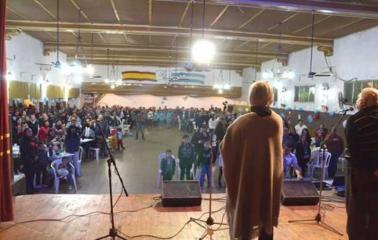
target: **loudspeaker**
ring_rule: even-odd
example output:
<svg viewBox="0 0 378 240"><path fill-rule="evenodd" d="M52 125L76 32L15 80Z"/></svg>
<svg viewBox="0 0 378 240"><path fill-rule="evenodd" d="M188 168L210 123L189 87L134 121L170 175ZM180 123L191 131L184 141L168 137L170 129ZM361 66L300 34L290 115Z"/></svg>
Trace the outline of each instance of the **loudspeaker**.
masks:
<svg viewBox="0 0 378 240"><path fill-rule="evenodd" d="M199 181L163 181L162 188L162 205L165 207L179 207L196 206L200 206L202 201L201 195Z"/></svg>
<svg viewBox="0 0 378 240"><path fill-rule="evenodd" d="M319 201L319 195L314 185L311 181L299 181L287 180L283 182L282 195L282 204L285 205L316 205Z"/></svg>

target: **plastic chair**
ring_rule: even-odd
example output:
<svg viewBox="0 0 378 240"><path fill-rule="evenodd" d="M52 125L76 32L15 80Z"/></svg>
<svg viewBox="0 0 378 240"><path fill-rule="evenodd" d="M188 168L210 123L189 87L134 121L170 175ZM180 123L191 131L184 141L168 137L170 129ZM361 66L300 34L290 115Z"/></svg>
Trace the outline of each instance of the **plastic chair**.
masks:
<svg viewBox="0 0 378 240"><path fill-rule="evenodd" d="M100 148L96 148L90 147L89 150L89 154L91 157L93 152L96 161L99 161L99 158Z"/></svg>
<svg viewBox="0 0 378 240"><path fill-rule="evenodd" d="M315 169L320 169L321 171L321 159L320 154L324 154L318 150L317 150L315 151L314 152L314 161L312 161L309 167L310 175L313 179ZM324 173L322 181L328 178L328 168L330 163L331 157L332 156L331 153L327 152L325 152ZM313 157L313 152L311 155L311 160Z"/></svg>
<svg viewBox="0 0 378 240"><path fill-rule="evenodd" d="M53 172L54 178L54 186L56 195L59 191L60 183L61 180L65 178L64 176L60 176L57 172L58 167L62 162L62 158L54 160L51 164L51 167ZM69 163L71 167L72 168L70 173L71 175L75 191L75 192L77 191L77 187L75 175L75 168L71 162Z"/></svg>
<svg viewBox="0 0 378 240"><path fill-rule="evenodd" d="M84 151L83 147L80 146L79 149L77 166L76 166L78 174L78 176L81 176L81 166L82 158Z"/></svg>

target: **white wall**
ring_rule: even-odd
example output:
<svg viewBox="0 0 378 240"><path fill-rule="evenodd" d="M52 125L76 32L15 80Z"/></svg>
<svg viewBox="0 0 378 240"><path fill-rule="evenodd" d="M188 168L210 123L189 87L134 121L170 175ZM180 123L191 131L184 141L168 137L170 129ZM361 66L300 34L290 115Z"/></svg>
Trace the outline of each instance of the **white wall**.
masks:
<svg viewBox="0 0 378 240"><path fill-rule="evenodd" d="M43 43L40 41L22 32L22 33L16 36L12 37L12 39L6 41L7 65L8 74L8 79L27 82L42 82L44 69L49 67L42 67L38 64L49 64L56 61L56 51L47 56L43 56ZM47 74L47 79L49 83L59 84L63 84L65 79L66 79L64 75L56 69L52 68L50 72L49 70ZM64 64L66 61L66 56L64 53L60 53L60 61Z"/></svg>
<svg viewBox="0 0 378 240"><path fill-rule="evenodd" d="M334 76L326 77L315 77L312 79L307 77L309 72L310 48L302 50L289 54L288 65L284 68L296 71L296 76L294 80L274 79L265 79L272 83L278 90L278 99L277 106L279 107L283 104L292 109L317 110L321 110L322 105L328 106L330 112L339 111L338 96L338 92L344 92L344 80L349 80L353 79L362 80L378 79L378 26L371 29L334 40L334 51L333 56L327 58L329 64L337 74L338 78ZM303 85L315 85L315 102L311 103L304 103L294 102L294 87ZM323 53L318 51L315 46L313 53L313 72L320 73L328 72L328 68ZM261 72L282 67L282 65L273 60L262 63ZM329 84L329 90L323 90L323 83Z"/></svg>

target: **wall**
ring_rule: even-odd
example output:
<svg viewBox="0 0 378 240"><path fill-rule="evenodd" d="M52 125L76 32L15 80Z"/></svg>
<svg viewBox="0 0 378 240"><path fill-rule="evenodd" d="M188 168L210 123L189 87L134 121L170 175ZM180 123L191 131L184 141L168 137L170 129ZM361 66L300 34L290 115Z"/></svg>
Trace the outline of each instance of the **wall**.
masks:
<svg viewBox="0 0 378 240"><path fill-rule="evenodd" d="M278 100L275 107L282 107L283 104L292 109L317 110L321 110L322 105L328 106L330 112L339 111L338 92L344 92L344 81L348 81L352 79L359 80L363 80L378 79L378 27L376 27L365 31L357 33L335 40L333 56L327 58L329 65L332 66L333 71L337 73L337 77L333 75L326 77L315 77L312 79L307 77L309 70L310 48L302 50L289 54L288 65L284 68L296 71L296 76L293 80L275 79L268 79L278 90ZM295 86L302 86L305 85L315 85L315 101L312 103L304 103L294 102L294 92ZM329 71L323 53L314 48L313 55L313 71L317 73L325 73ZM274 70L283 66L274 60L262 63L261 72L274 68ZM324 90L323 83L327 83L330 90Z"/></svg>

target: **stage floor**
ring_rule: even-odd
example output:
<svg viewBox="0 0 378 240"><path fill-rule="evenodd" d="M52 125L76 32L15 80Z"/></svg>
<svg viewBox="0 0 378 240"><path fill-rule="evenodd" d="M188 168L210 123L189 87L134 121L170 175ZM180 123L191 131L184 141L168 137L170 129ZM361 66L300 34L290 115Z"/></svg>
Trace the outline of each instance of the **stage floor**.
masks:
<svg viewBox="0 0 378 240"><path fill-rule="evenodd" d="M105 213L109 212L108 195L94 195L72 194L59 195L47 194L17 196L15 200L16 208L16 217L15 222L20 222L38 219L61 219L72 214L87 215L80 217L71 216L61 221L39 221L13 225L13 223L0 223L0 239L9 240L36 239L40 240L79 239L94 239L108 233L109 225L109 217ZM190 218L197 218L202 216L202 221L207 219L208 201L204 199L201 207L195 208L164 208L157 204L156 195L134 195L127 198L122 197L115 208L116 213L115 222L118 229L129 236L141 235L154 235L162 237L170 237L180 230ZM281 207L279 227L275 231L275 240L348 240L345 232L346 224L346 215L344 203L327 203L322 207L326 214L325 221L345 235L340 236L320 227L315 224L289 224L287 220L312 218L316 213L316 206ZM189 222L174 239L198 239L204 230L194 222ZM221 223L224 215L223 223L227 223L223 208L225 204L224 194L216 194L212 210L221 210L213 216L216 223ZM214 232L213 239L229 239L227 225L220 227L220 231ZM154 238L143 236L136 239L154 239ZM133 212L126 212L129 210L138 210ZM205 199L209 196L203 195ZM105 212L103 213L92 213L94 212ZM215 229L219 225L214 225Z"/></svg>

